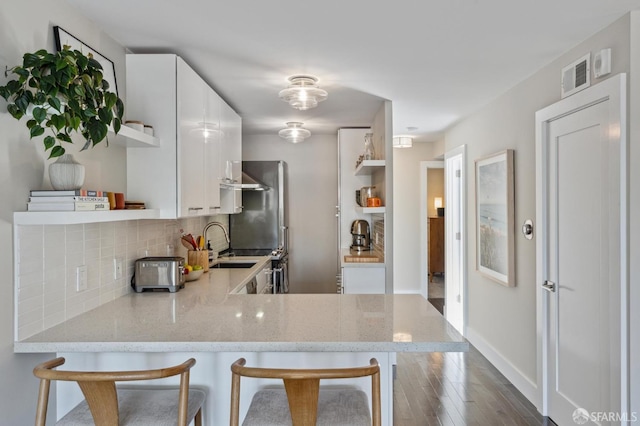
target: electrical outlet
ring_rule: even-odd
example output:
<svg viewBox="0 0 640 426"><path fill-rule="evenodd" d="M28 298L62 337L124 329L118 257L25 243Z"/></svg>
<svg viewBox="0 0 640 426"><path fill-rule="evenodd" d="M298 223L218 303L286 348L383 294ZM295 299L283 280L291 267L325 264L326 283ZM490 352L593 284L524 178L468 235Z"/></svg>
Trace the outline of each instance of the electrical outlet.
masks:
<svg viewBox="0 0 640 426"><path fill-rule="evenodd" d="M76 272L76 288L77 292L79 292L87 290L87 267L86 265L82 265L77 267Z"/></svg>
<svg viewBox="0 0 640 426"><path fill-rule="evenodd" d="M114 279L117 280L122 278L123 274L123 262L121 258L114 258L113 260L114 274Z"/></svg>

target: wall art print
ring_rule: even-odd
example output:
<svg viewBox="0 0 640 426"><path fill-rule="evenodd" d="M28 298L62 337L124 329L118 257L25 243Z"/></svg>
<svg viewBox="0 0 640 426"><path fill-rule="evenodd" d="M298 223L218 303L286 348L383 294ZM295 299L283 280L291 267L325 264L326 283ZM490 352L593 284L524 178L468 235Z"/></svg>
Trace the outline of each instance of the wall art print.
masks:
<svg viewBox="0 0 640 426"><path fill-rule="evenodd" d="M54 26L54 36L56 44L56 48L59 52L66 45L70 46L72 50L79 50L85 55L92 54L94 59L102 65L103 69L103 79L109 83L109 90L117 95L118 95L117 85L115 73L115 66L113 62L75 37L59 26Z"/></svg>
<svg viewBox="0 0 640 426"><path fill-rule="evenodd" d="M475 161L476 205L476 261L477 269L481 274L490 278L505 286L514 286L514 258L514 189L513 150L507 150L479 159Z"/></svg>

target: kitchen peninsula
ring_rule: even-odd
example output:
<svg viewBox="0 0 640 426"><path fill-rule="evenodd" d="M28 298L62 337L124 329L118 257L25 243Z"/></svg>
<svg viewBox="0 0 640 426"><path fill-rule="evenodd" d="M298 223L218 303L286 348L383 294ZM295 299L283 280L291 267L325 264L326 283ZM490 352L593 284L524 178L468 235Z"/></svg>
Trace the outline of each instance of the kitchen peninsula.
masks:
<svg viewBox="0 0 640 426"><path fill-rule="evenodd" d="M207 425L228 424L231 363L243 355L251 366L275 366L326 367L366 365L371 357L376 357L381 365L383 424L392 425L393 396L392 391L392 366L395 352L420 352L467 351L469 343L420 295L350 295L328 294L245 295L229 294L269 261L269 257L263 257L250 269L212 269L199 280L186 283L186 287L177 293L159 292L131 293L26 339L14 343L14 351L21 353L55 353L66 357L68 367L79 366L83 369L138 369L172 364L192 356L198 361L191 374L191 384L207 388L208 394L204 417ZM58 386L58 413L63 414L81 398L79 390L61 382ZM241 406L246 410L252 393L265 382L253 380L244 382ZM355 381L365 389L367 383Z"/></svg>

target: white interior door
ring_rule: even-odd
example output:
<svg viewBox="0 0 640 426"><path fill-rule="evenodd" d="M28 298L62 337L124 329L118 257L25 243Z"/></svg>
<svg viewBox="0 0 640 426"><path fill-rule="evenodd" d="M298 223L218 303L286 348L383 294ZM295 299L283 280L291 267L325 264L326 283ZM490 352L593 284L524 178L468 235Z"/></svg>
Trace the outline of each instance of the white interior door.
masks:
<svg viewBox="0 0 640 426"><path fill-rule="evenodd" d="M542 186L544 194L538 201L541 227L539 234L540 282L545 282L541 289L543 324L546 337L543 343L544 373L546 413L559 425L595 419L596 424L616 424L620 422L606 420L606 416L592 417L593 413L622 412L621 382L621 288L625 286L621 269L621 198L621 129L620 105L609 96L600 96L601 88L593 92L594 99L589 99L589 93L580 98L565 102L565 112L553 105L551 119L537 121L544 136L539 141L539 167L538 185Z"/></svg>
<svg viewBox="0 0 640 426"><path fill-rule="evenodd" d="M445 153L445 197L446 201L445 228L445 299L444 316L461 334L465 335L466 277L465 241L466 235L464 218L466 193L464 184L465 180L465 150L464 146Z"/></svg>

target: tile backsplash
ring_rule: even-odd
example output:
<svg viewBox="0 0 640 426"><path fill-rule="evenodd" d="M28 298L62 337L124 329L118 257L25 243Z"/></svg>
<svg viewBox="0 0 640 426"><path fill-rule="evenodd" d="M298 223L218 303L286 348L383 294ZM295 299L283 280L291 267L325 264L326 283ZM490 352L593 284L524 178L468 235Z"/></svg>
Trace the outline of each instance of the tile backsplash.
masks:
<svg viewBox="0 0 640 426"><path fill-rule="evenodd" d="M228 215L172 220L146 220L111 222L70 225L21 225L16 227L15 243L16 251L17 312L16 339L22 340L80 314L124 295L132 291L130 284L136 259L147 256L178 256L187 257L187 249L183 247L180 241L181 230L196 236L201 234L207 222L211 220L221 222L228 230ZM212 227L208 230L206 238L211 241L212 249L219 252L229 247L219 227ZM76 278L77 268L83 265L87 267L87 290L76 292ZM122 261L123 269L122 278L114 279L114 259Z"/></svg>
<svg viewBox="0 0 640 426"><path fill-rule="evenodd" d="M371 242L374 253L378 255L381 259L385 259L385 246L384 242L385 238L385 214L373 214L371 222L372 222L372 231L370 234Z"/></svg>

